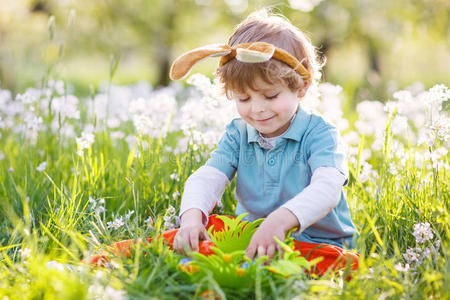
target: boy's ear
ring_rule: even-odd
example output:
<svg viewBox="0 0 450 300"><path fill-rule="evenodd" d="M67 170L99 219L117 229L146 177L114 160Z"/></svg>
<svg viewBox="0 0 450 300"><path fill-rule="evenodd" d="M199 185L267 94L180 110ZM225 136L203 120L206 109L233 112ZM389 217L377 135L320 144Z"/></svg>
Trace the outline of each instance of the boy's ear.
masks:
<svg viewBox="0 0 450 300"><path fill-rule="evenodd" d="M305 95L311 84L311 81L310 80L306 80L305 79L304 84L297 92L298 99L299 98L303 98Z"/></svg>
<svg viewBox="0 0 450 300"><path fill-rule="evenodd" d="M232 50L231 50L229 46L224 44L212 44L189 51L185 53L179 57L175 60L171 67L170 74L170 78L173 80L177 80L182 78L186 76L194 65L198 62L209 57L224 56L230 54Z"/></svg>

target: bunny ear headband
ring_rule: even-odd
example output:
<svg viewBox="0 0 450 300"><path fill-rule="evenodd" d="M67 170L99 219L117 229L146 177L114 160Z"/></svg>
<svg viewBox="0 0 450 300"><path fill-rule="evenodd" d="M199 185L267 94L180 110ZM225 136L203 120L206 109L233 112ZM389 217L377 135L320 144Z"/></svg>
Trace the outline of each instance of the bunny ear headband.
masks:
<svg viewBox="0 0 450 300"><path fill-rule="evenodd" d="M251 43L239 44L233 47L225 44L221 44L209 45L186 52L177 58L172 65L170 72L170 78L174 80L180 79L186 76L194 65L198 62L209 57L222 57L218 66L222 66L235 57L239 62L251 63L260 63L268 61L272 58L285 63L291 67L305 80L311 79L311 73L293 56L283 49L278 48L271 44L263 42L253 42Z"/></svg>

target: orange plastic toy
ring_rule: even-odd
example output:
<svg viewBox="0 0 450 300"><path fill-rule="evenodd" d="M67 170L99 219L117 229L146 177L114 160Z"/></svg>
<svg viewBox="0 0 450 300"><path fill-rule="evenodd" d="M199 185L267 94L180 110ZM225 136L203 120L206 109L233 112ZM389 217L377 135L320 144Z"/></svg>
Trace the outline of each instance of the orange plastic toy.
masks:
<svg viewBox="0 0 450 300"><path fill-rule="evenodd" d="M313 272L319 276L324 274L330 270L337 271L342 269L349 265L353 271L358 268L359 254L352 252L333 245L325 244L319 244L294 241L294 250L298 250L308 261L321 257L324 258L314 266ZM116 256L124 255L130 258L132 246L136 243L136 240L124 240L113 244L109 246L109 250ZM110 260L111 255L108 253L104 253L85 258L83 262L94 265L103 266ZM210 215L206 229L214 225L213 232L220 231L224 229L224 223L215 215ZM171 248L178 229L174 229L163 232L161 236L164 242ZM207 256L215 253L210 248L215 245L209 241L200 241L199 246L199 252ZM148 242L152 243L152 238L148 238Z"/></svg>

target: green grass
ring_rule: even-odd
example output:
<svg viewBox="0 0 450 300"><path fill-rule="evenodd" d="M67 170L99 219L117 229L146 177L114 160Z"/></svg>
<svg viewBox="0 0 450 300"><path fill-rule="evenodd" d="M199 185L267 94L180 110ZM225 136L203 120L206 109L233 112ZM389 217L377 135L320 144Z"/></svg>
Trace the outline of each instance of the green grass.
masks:
<svg viewBox="0 0 450 300"><path fill-rule="evenodd" d="M191 145L177 155L164 149L164 145L174 145L181 133L169 133L166 138L154 139L146 136L140 137L139 148L140 156L136 157L124 140L112 140L107 130L95 133L95 143L79 157L75 140L67 140L47 129L40 132L35 142L6 128L1 131L0 148L5 156L0 162L0 297L7 296L11 299L79 299L99 295L105 298L126 296L132 299L193 299L207 291L219 297L230 299L252 298L259 299L323 298L368 299L449 299L449 223L450 177L446 169L436 169L418 168L413 163L415 153L424 149L409 147L409 160L403 165L388 150L392 137L387 133L384 152L376 153L373 164L380 176L361 183L357 166L351 166L350 182L346 189L353 219L361 234L357 244L361 257L359 270L353 273L351 281L344 281L345 274L328 274L319 279L307 278L303 273L286 277L264 272L256 272L241 289L223 285L207 272L199 279L181 271L178 265L181 257L158 243L139 245L131 257L114 259L107 269L87 266L80 261L116 241L154 236L164 230L164 216L169 217L171 205L178 211L181 197L172 196L177 192L182 194L184 182L191 173L205 162L209 150L202 146L195 150ZM437 252L423 257L420 265L412 265L409 270L400 270L405 264L404 254L410 248L417 247L413 232L415 223L430 222L434 238L419 247L424 248L439 240L441 245ZM233 183L226 190L223 197L224 214L234 214ZM107 225L121 215L124 225L116 229ZM96 213L92 199L96 200L96 208L101 204L99 199L104 199L104 212ZM83 113L78 129L85 123L96 123ZM40 172L35 169L43 161L47 162L46 170ZM394 175L388 170L392 163L399 171ZM46 116L43 124L49 124L54 116ZM149 227L145 221L151 216L154 223ZM47 265L48 261L56 261L51 268ZM170 174L178 174L178 179L171 178ZM147 148L142 147L144 141L148 144ZM448 156L440 159L448 162Z"/></svg>

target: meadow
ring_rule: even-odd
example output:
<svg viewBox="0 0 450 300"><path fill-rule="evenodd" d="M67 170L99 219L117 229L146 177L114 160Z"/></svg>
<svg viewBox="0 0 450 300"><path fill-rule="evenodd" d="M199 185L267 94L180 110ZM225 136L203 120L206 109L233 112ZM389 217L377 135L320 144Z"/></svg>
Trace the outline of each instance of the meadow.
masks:
<svg viewBox="0 0 450 300"><path fill-rule="evenodd" d="M231 287L210 271L196 277L184 272L180 266L183 256L178 255L159 242L138 244L131 257L120 257L101 267L85 264L83 259L120 240L152 237L165 230L176 228L183 185L188 176L205 162L228 122L237 115L233 103L222 95L218 84L197 73L188 78L189 87L174 83L165 88L154 89L146 82L125 86L117 86L107 82L87 97L77 97L69 82L47 80L16 95L7 90L0 90L0 299L242 299L318 299L449 299L449 238L449 162L448 158L449 132L448 102L450 90L441 83L427 90L419 83L392 93L392 97L382 102L361 99L355 111L343 94L340 86L324 83L314 87L300 103L303 107L317 110L336 125L346 143L350 170L350 182L345 188L353 219L360 233L357 250L361 256L359 269L351 273L352 279L347 281L348 270L318 278L306 275L303 269L284 274L269 272L263 267L248 268L246 280L237 279L238 285ZM234 214L233 181L214 210L218 213Z"/></svg>

